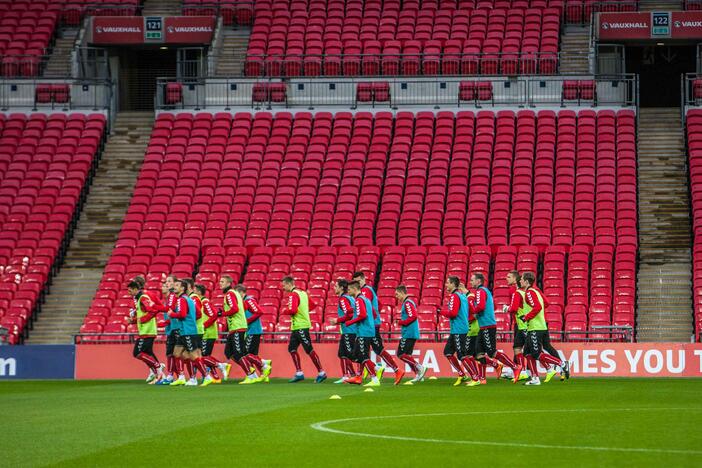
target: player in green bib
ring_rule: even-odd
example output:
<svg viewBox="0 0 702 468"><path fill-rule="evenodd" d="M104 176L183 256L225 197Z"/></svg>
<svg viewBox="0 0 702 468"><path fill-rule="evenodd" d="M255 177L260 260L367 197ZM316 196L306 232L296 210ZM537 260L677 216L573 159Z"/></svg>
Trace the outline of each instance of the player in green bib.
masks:
<svg viewBox="0 0 702 468"><path fill-rule="evenodd" d="M299 355L297 349L301 346L310 357L318 372L315 383L321 383L328 377L322 366L319 357L314 350L309 331L311 327L309 312L312 307L310 303L308 293L295 287L295 283L293 277L287 276L282 279L282 287L287 296L285 298L283 304L282 313L291 316L291 334L288 349L296 369L296 373L290 381L292 383L304 380L304 375L302 369Z"/></svg>
<svg viewBox="0 0 702 468"><path fill-rule="evenodd" d="M508 273L506 278L507 284L511 289L511 294L510 305L503 305L503 312L508 313L512 316L514 338L513 343L514 359L522 369L527 369L527 363L523 353L523 349L526 341L527 325L522 319L527 312L524 306L526 291L520 286L521 278L517 270L513 270ZM527 371L523 370L517 378L517 381L528 379ZM505 368L506 377L515 378L510 368Z"/></svg>
<svg viewBox="0 0 702 468"><path fill-rule="evenodd" d="M243 300L243 298L239 292L234 289L233 280L229 275L223 275L220 279L219 284L224 296L223 303L222 315L226 317L228 334L224 352L227 359L232 360L242 369L246 378L239 384L252 384L258 382L258 375L251 371L252 365L246 358L246 353L245 336L248 328Z"/></svg>
<svg viewBox="0 0 702 468"><path fill-rule="evenodd" d="M541 385L536 365L537 360L551 373L551 366L559 366L567 378L569 378L569 363L551 355L543 352L544 337L549 333L545 317L545 308L547 304L541 291L535 287L535 275L531 272L525 272L522 276L521 284L525 291L525 314L519 319L527 324L527 337L524 352L532 377L525 385Z"/></svg>
<svg viewBox="0 0 702 468"><path fill-rule="evenodd" d="M153 344L157 335L157 328L156 317L158 310L148 296L144 293L138 282L133 281L128 284L128 292L134 299L134 310L131 316L132 321L137 324L138 334L133 351L133 356L146 364L150 371L146 381L147 383L152 384L166 377L164 371L165 367L159 361L153 352Z"/></svg>

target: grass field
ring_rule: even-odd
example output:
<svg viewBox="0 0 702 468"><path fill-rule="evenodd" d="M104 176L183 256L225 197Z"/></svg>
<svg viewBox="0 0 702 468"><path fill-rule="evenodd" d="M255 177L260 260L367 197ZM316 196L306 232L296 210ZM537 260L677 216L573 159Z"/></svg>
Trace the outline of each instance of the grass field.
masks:
<svg viewBox="0 0 702 468"><path fill-rule="evenodd" d="M421 466L480 463L517 466L529 464L585 466L603 465L652 466L699 466L702 462L702 380L574 379L565 383L554 382L538 387L527 387L491 380L487 386L474 388L452 387L448 380L428 381L412 387L384 385L371 394L358 387L277 381L267 385L239 386L232 382L207 388L155 387L132 381L33 381L0 383L0 413L5 427L0 442L0 466L144 466L211 466L228 464L306 466ZM329 400L334 393L343 399Z"/></svg>

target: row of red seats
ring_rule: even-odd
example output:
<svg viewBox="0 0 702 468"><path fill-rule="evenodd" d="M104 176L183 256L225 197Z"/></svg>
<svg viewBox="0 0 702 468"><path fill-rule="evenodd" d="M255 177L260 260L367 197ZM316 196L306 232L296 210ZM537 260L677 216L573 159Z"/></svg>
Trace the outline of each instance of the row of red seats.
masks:
<svg viewBox="0 0 702 468"><path fill-rule="evenodd" d="M67 247L66 233L70 230L97 151L102 142L106 123L104 115L64 114L31 114L1 114L0 119L0 325L10 330L12 343L18 342L44 293L56 260Z"/></svg>
<svg viewBox="0 0 702 468"><path fill-rule="evenodd" d="M504 10L500 9L444 10L385 9L378 11L365 9L353 17L354 11L329 9L314 11L278 9L256 15L244 69L247 75L299 76L336 75L409 75L446 73L451 74L493 74L537 73L536 63L541 63L541 73L556 73L560 18L558 9Z"/></svg>
<svg viewBox="0 0 702 468"><path fill-rule="evenodd" d="M377 284L381 316L385 323L390 324L397 318L398 306L394 298L394 287L404 283L417 302L420 324L424 330L441 330L442 320L437 314L437 309L445 305L444 283L447 275L456 275L466 284L471 273L480 272L488 277L494 264L493 290L499 330L508 330L512 328L511 318L501 310L510 301L510 290L506 283L506 274L513 269L538 272L540 264L544 266L544 292L550 303L547 314L551 329L556 331L593 330L598 326L624 325L634 326L633 303L623 301L634 297L622 280L626 276L633 288L635 265L627 263L634 251L617 250L615 263L613 250L603 247L592 252L573 250L567 255L563 248L550 247L543 256L537 247L501 247L494 256L488 246L472 247L389 247L381 250L377 247L320 247L278 248L258 247L249 252L242 248L208 248L195 281L205 284L214 306L221 307L222 295L217 286L219 277L225 273L246 283L249 294L257 298L264 312L262 320L269 331L286 331L291 318L279 312L284 296L280 287L280 280L289 274L295 278L297 286L308 291L312 305L311 319L325 330L333 329L328 319L336 316L337 298L334 292L334 282L338 277L350 278L355 270L366 272L368 283ZM86 326L110 332L109 325L120 328L133 303L124 290L124 284L130 278L113 268L108 276L107 270L85 322ZM162 276L149 275L146 289L159 290ZM564 289L553 283L564 278L568 274L568 303L564 302ZM246 274L242 276L244 263L248 264ZM378 271L378 261L382 258L382 270ZM587 302L589 291L593 301ZM613 270L617 275L612 283Z"/></svg>
<svg viewBox="0 0 702 468"><path fill-rule="evenodd" d="M39 74L40 63L53 36L58 14L56 12L45 8L47 4L13 4L0 5L0 53L1 61L0 73L4 76L35 76Z"/></svg>
<svg viewBox="0 0 702 468"><path fill-rule="evenodd" d="M699 342L702 331L702 241L702 232L702 109L692 109L687 112L686 119L687 140L690 178L690 189L692 209L692 225L694 237L693 260L693 301L696 338Z"/></svg>
<svg viewBox="0 0 702 468"><path fill-rule="evenodd" d="M331 114L287 113L232 114L163 114L159 117L123 231L138 240L146 214L150 217L145 229L158 237L164 229L173 237L192 236L205 244L248 245L434 245L505 245L509 244L564 245L628 244L636 246L636 221L635 120L632 112L551 112L498 112L425 113ZM191 208L189 216L169 217L168 198L174 196ZM181 181L174 191L173 181L177 176ZM240 174L236 188L229 183Z"/></svg>
<svg viewBox="0 0 702 468"><path fill-rule="evenodd" d="M253 20L254 4L257 3L253 0L183 0L182 5L182 14L185 16L221 16L223 20L223 25L250 25Z"/></svg>

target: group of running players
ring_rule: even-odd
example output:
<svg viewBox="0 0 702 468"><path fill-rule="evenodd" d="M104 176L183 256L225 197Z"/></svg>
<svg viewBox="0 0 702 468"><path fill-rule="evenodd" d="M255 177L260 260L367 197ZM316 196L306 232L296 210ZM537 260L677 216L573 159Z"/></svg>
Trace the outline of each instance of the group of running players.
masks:
<svg viewBox="0 0 702 468"><path fill-rule="evenodd" d="M149 367L148 384L198 386L197 373L202 374L201 387L228 379L232 361L241 368L245 377L239 384L268 383L273 361L259 357L260 340L263 330L261 323L262 310L243 284L234 285L231 276L222 276L218 282L223 294L222 308L216 311L206 296L206 287L188 278L177 278L171 274L164 280L162 292L145 291L145 278L136 276L128 285L128 291L135 301L129 320L137 325L138 334L132 354ZM526 385L540 385L537 361L547 370L546 382L560 371L562 380L569 378L569 365L551 345L544 313L547 304L542 292L536 289L534 273L508 273L507 282L512 288L511 302L503 310L513 315L514 331L514 359L496 349L497 329L493 299L481 273L474 273L470 279L471 288L466 288L455 275L446 279L447 305L438 312L449 319L450 333L443 353L459 376L454 385L485 385L487 365L494 367L498 376L518 381L527 379ZM401 384L406 372L385 348L380 330L381 318L376 291L366 283L364 272L355 272L350 280L338 279L334 287L338 298L337 315L330 322L339 325L340 336L338 354L343 377L334 382L361 385L379 387L385 368L393 369L395 386ZM307 293L296 287L293 277L284 277L281 284L285 295L281 313L292 316L288 349L296 371L290 382L305 380L298 350L301 345L317 369L316 384L326 380L327 375L312 344L310 312L313 306ZM394 294L401 307L396 321L402 330L396 356L413 371L414 377L403 384L412 385L423 380L426 370L413 356L415 343L420 338L417 305L409 296L406 286L398 285ZM165 320L167 365L161 364L153 351L159 313ZM227 334L224 352L228 362L220 362L211 355L219 334L218 317L225 317ZM371 358L371 350L382 359L384 365L377 365Z"/></svg>

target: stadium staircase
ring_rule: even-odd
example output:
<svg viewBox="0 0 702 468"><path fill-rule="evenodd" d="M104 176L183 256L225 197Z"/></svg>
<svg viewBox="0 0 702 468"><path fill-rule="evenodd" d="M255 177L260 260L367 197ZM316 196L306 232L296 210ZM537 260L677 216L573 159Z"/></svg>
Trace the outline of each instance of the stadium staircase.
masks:
<svg viewBox="0 0 702 468"><path fill-rule="evenodd" d="M242 75L244 62L248 46L251 29L247 27L236 27L234 28L226 27L221 31L223 32L222 45L218 52L219 56L217 60L216 72L216 76L225 77L233 77Z"/></svg>
<svg viewBox="0 0 702 468"><path fill-rule="evenodd" d="M692 307L690 203L688 189L687 165L681 117L679 108L641 108L639 116L638 143L639 165L638 171L639 205L640 266L638 276L638 312L637 337L639 341L689 341L693 331Z"/></svg>
<svg viewBox="0 0 702 468"><path fill-rule="evenodd" d="M587 74L589 70L588 54L586 54L590 49L590 45L589 26L571 25L565 25L562 30L561 35L561 48L562 56L560 62L560 73L565 74Z"/></svg>
<svg viewBox="0 0 702 468"><path fill-rule="evenodd" d="M44 76L51 77L55 76L60 77L71 76L71 53L75 42L80 30L72 28L66 29L60 31L58 36L55 41L54 47L44 72Z"/></svg>
<svg viewBox="0 0 702 468"><path fill-rule="evenodd" d="M181 13L181 2L178 0L145 0L143 3L142 16L179 16Z"/></svg>
<svg viewBox="0 0 702 468"><path fill-rule="evenodd" d="M681 11L681 2L677 0L640 0L639 5L639 9L644 12L649 11Z"/></svg>
<svg viewBox="0 0 702 468"><path fill-rule="evenodd" d="M100 281L105 266L113 248L129 203L149 139L154 118L153 113L121 112L117 116L110 136L103 152L101 160L62 268L53 281L52 289L40 316L29 336L27 344L71 343L73 334L78 332Z"/></svg>

